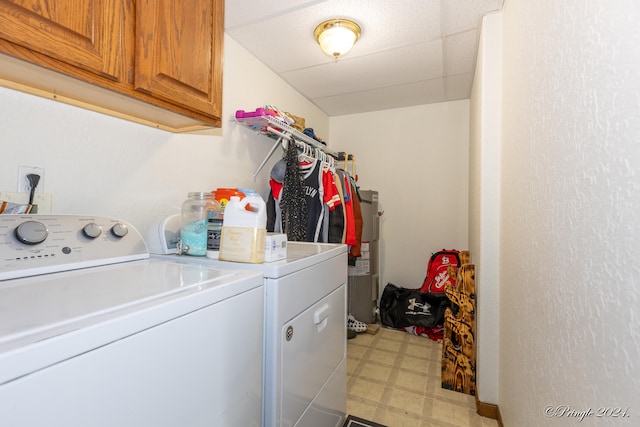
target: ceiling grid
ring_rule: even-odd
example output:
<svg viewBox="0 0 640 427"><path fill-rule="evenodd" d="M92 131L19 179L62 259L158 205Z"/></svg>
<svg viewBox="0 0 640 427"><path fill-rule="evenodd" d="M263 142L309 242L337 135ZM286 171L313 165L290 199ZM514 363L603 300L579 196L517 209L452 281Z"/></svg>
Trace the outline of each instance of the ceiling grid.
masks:
<svg viewBox="0 0 640 427"><path fill-rule="evenodd" d="M367 112L469 98L477 53L480 26L483 15L501 9L504 0L233 0L226 2L225 26L227 34L330 116ZM352 19L362 27L362 35L351 51L337 61L322 52L313 37L313 30L322 21L338 17Z"/></svg>

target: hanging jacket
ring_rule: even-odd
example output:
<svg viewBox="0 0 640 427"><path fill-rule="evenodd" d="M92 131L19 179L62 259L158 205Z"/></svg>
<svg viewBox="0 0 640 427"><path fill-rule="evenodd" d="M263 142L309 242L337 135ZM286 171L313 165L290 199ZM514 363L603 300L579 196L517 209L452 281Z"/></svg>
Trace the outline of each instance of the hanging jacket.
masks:
<svg viewBox="0 0 640 427"><path fill-rule="evenodd" d="M360 197L357 190L357 187L353 181L351 181L352 197L354 217L355 238L355 242L350 248L349 253L349 257L351 258L362 257L361 251L362 235L363 225L363 221L360 203Z"/></svg>

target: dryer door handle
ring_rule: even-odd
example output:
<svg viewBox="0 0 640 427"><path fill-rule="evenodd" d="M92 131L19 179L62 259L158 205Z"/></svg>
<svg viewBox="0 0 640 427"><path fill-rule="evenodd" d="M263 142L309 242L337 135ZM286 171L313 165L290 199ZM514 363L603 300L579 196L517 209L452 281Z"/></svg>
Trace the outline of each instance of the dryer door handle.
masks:
<svg viewBox="0 0 640 427"><path fill-rule="evenodd" d="M331 307L325 303L320 307L315 310L313 317L314 322L317 328L318 333L325 328L327 323L327 319L331 312Z"/></svg>

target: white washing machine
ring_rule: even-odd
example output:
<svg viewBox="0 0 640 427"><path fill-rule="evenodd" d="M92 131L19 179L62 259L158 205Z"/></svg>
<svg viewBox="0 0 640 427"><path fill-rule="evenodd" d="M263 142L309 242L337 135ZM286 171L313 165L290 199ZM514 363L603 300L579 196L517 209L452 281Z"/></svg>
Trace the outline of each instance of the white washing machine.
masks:
<svg viewBox="0 0 640 427"><path fill-rule="evenodd" d="M51 426L68 427L213 426L262 426L262 363L253 356L263 350L263 323L263 275L254 272L219 269L150 258L142 237L130 224L110 218L68 215L0 215L0 425L15 427Z"/></svg>
<svg viewBox="0 0 640 427"><path fill-rule="evenodd" d="M264 334L264 408L263 425L267 427L322 427L341 426L345 418L346 406L346 313L347 249L346 245L287 242L287 260L259 264L226 262L202 257L174 255L180 228L180 215L175 215L161 221L150 230L147 240L151 253L159 254L160 259L176 259L188 263L261 272L264 276L265 307Z"/></svg>

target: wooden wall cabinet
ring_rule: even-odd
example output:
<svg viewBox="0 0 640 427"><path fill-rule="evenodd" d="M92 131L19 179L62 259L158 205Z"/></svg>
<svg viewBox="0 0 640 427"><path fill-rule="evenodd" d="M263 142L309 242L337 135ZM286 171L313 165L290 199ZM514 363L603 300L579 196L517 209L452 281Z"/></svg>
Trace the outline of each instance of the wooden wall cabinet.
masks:
<svg viewBox="0 0 640 427"><path fill-rule="evenodd" d="M172 131L181 131L220 126L222 107L222 57L224 0L0 0L0 78L5 85Z"/></svg>

